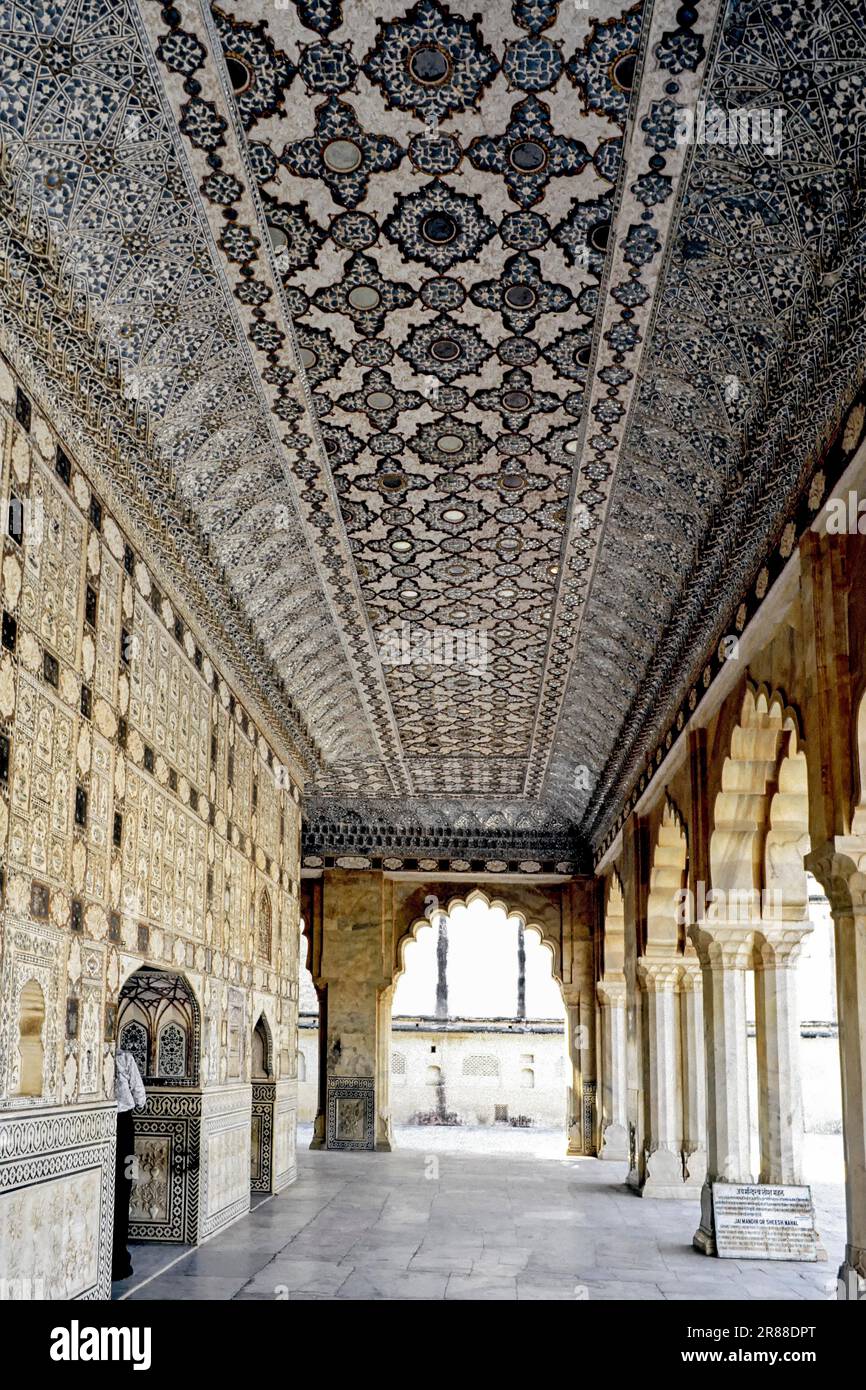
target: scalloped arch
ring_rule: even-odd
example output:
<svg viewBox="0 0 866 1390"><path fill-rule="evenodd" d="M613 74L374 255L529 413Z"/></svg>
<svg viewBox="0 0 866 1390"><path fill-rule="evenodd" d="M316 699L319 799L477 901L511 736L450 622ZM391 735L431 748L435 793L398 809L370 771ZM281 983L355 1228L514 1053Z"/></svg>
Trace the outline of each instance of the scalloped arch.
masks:
<svg viewBox="0 0 866 1390"><path fill-rule="evenodd" d="M512 909L501 897L490 898L483 890L476 888L464 896L456 895L448 900L447 905L434 910L430 916L423 915L415 919L400 936L396 949L396 968L393 979L395 984L405 972L405 950L407 945L417 939L418 932L425 926L432 926L441 916L450 917L456 907L460 906L468 908L474 903L480 901L489 909L499 908L504 912L506 919L516 919L523 923L524 930L534 932L539 936L541 943L551 954L551 974L562 988L561 954L559 943L547 933L542 924L534 921L517 908Z"/></svg>

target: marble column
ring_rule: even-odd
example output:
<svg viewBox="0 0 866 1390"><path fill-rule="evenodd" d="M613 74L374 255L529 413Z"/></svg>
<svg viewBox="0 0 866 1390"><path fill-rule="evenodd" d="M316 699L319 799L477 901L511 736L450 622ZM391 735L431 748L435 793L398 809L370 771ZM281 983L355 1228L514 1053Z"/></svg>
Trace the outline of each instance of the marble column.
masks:
<svg viewBox="0 0 866 1390"><path fill-rule="evenodd" d="M701 1188L706 1177L707 1165L706 1066L704 1037L703 986L701 967L697 958L687 956L684 960L680 983L680 1010L682 1046L683 1121L682 1126L682 1151L685 1182L687 1186Z"/></svg>
<svg viewBox="0 0 866 1390"><path fill-rule="evenodd" d="M393 985L380 990L377 1001L376 1036L375 1105L375 1150L389 1152L393 1149L393 1141L390 1106L391 1044L392 1036L391 1011L394 989Z"/></svg>
<svg viewBox="0 0 866 1390"><path fill-rule="evenodd" d="M639 1191L643 1178L644 1132L644 1112L642 1082L642 1038L644 1027L641 990L635 976L634 985L627 984L626 995L626 1048L628 1157L629 1169L626 1181L635 1191Z"/></svg>
<svg viewBox="0 0 866 1390"><path fill-rule="evenodd" d="M312 1139L309 1147L313 1150L326 1148L327 1102L328 991L326 985L315 985L318 1002L318 1022L317 1045L318 1058L317 1079L317 1110L314 1122Z"/></svg>
<svg viewBox="0 0 866 1390"><path fill-rule="evenodd" d="M746 985L750 959L747 955L748 925L716 923L694 925L690 931L702 968L707 1090L707 1176L701 1192L701 1223L694 1237L694 1246L705 1254L716 1254L711 1187L714 1181L749 1184L754 1181L751 1171L746 1020Z"/></svg>
<svg viewBox="0 0 866 1390"><path fill-rule="evenodd" d="M644 1041L645 1087L645 1127L642 1196L677 1197L688 1195L683 1188L682 1133L681 1041L677 984L678 964L675 956L661 960L642 958L638 961L638 972L644 999L645 1036Z"/></svg>
<svg viewBox="0 0 866 1390"><path fill-rule="evenodd" d="M581 1058L583 1141L583 1153L597 1157L597 1128L596 1009L596 990L590 985L581 987L579 1009Z"/></svg>
<svg viewBox="0 0 866 1390"><path fill-rule="evenodd" d="M567 1054L570 1071L568 1092L567 1151L569 1155L582 1156L595 1155L594 1125L595 1107L595 1075L592 1060L594 1026L589 1023L589 1000L594 997L575 988L562 988L566 1011ZM595 1011L592 1007L593 1023Z"/></svg>
<svg viewBox="0 0 866 1390"><path fill-rule="evenodd" d="M846 1180L846 1213L847 1229L845 1259L838 1272L838 1298L847 1301L866 1301L866 839L860 836L837 837L825 856L815 856L807 862L829 895L834 921L844 1145Z"/></svg>
<svg viewBox="0 0 866 1390"><path fill-rule="evenodd" d="M803 938L812 930L808 922L772 929L761 960L756 966L756 1024L760 1145L761 1160L760 1183L798 1185L802 1182L803 1117L800 1078L800 1036L795 965Z"/></svg>
<svg viewBox="0 0 866 1390"><path fill-rule="evenodd" d="M601 1072L599 1102L601 1114L601 1137L599 1158L622 1161L628 1159L626 1046L626 985L624 980L598 983Z"/></svg>
<svg viewBox="0 0 866 1390"><path fill-rule="evenodd" d="M837 992L839 1016L846 1178L847 1237L845 1260L839 1271L839 1297L848 1300L866 1301L866 910L856 913L834 913L836 937Z"/></svg>

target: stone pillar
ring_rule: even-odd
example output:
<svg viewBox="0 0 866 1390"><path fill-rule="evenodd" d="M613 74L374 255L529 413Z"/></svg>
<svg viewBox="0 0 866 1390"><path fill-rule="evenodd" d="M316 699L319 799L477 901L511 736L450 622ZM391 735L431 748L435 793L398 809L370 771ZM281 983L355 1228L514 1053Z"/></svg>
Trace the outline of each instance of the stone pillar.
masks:
<svg viewBox="0 0 866 1390"><path fill-rule="evenodd" d="M803 1122L799 1056L800 1036L795 965L803 938L812 930L808 923L786 925L785 930L773 929L763 958L756 966L756 1019L761 1166L759 1182L763 1183L801 1185Z"/></svg>
<svg viewBox="0 0 866 1390"><path fill-rule="evenodd" d="M697 958L688 956L684 959L680 985L683 1106L682 1147L685 1183L700 1190L706 1178L707 1164L706 1066L704 1038L703 985L700 963Z"/></svg>
<svg viewBox="0 0 866 1390"><path fill-rule="evenodd" d="M862 610L864 543L862 535L819 535L810 529L800 542L803 660L806 677L805 721L809 732L809 832L812 850L806 861L830 899L835 925L837 988L846 1182L847 1236L845 1260L839 1270L839 1298L846 1300L866 1300L866 832L866 783L862 728L858 729L858 708L862 699Z"/></svg>
<svg viewBox="0 0 866 1390"><path fill-rule="evenodd" d="M677 989L677 965L675 960L654 961L642 956L638 963L638 975L643 996L645 1123L643 1178L641 1196L681 1196L683 1180L680 1125L682 1109L679 1023Z"/></svg>
<svg viewBox="0 0 866 1390"><path fill-rule="evenodd" d="M809 857L807 863L824 888L830 900L834 920L845 1167L847 1236L844 1262L838 1270L838 1298L847 1301L866 1301L866 839L859 836L836 837L835 847Z"/></svg>
<svg viewBox="0 0 866 1390"><path fill-rule="evenodd" d="M748 1184L753 1182L750 1158L747 1039L746 1034L746 967L743 963L749 925L714 923L692 925L689 932L699 956L702 971L707 1090L707 1175L701 1194L701 1223L694 1237L694 1246L705 1254L716 1254L712 1209L712 1182L717 1181Z"/></svg>
<svg viewBox="0 0 866 1390"><path fill-rule="evenodd" d="M596 1001L595 990L590 984L581 988L579 1007L581 1064L581 1111L583 1130L583 1151L585 1155L597 1156L597 1086L596 1063Z"/></svg>
<svg viewBox="0 0 866 1390"><path fill-rule="evenodd" d="M394 989L393 985L380 990L377 1002L376 1075L375 1118L375 1147L377 1151L391 1152L393 1145L390 1105L391 1048L392 1029L391 1024L391 1011Z"/></svg>
<svg viewBox="0 0 866 1390"><path fill-rule="evenodd" d="M389 991L393 981L393 953L389 894L381 872L326 869L320 879L310 880L304 911L312 943L311 962L320 1003L320 1036L319 1107L312 1146L316 1148L367 1149L390 1147L390 1118L388 1100L390 1037Z"/></svg>
<svg viewBox="0 0 866 1390"><path fill-rule="evenodd" d="M629 1171L626 1180L629 1187L639 1192L643 1181L645 1147L644 1130L645 1100L644 1096L643 1035L645 1024L643 1013L643 998L638 975L638 960L643 953L647 927L647 893L650 869L648 830L646 820L633 814L626 823L623 832L622 874L624 901L624 948L623 971L626 982L626 1090Z"/></svg>
<svg viewBox="0 0 866 1390"><path fill-rule="evenodd" d="M566 1011L566 1039L568 1063L570 1070L568 1086L567 1147L568 1155L582 1156L593 1151L592 1145L587 1146L584 1108L587 1099L591 1105L595 1097L591 1092L585 1097L584 1080L584 1062L586 1050L585 1024L582 1029L582 1018L580 990L571 988L563 988Z"/></svg>
<svg viewBox="0 0 866 1390"><path fill-rule="evenodd" d="M328 1029L328 993L326 985L321 986L317 985L316 990L318 1001L318 1027L317 1042L318 1054L317 1087L318 1092L317 1107L310 1149L321 1149L325 1147L326 1139L327 1104L327 1051Z"/></svg>
<svg viewBox="0 0 866 1390"><path fill-rule="evenodd" d="M837 998L838 1004L846 1178L847 1238L845 1260L839 1271L839 1298L866 1302L866 910L856 913L834 911L836 938Z"/></svg>
<svg viewBox="0 0 866 1390"><path fill-rule="evenodd" d="M628 1160L626 1045L626 985L623 981L599 982L598 986L601 1071L600 1086L601 1136L600 1159Z"/></svg>

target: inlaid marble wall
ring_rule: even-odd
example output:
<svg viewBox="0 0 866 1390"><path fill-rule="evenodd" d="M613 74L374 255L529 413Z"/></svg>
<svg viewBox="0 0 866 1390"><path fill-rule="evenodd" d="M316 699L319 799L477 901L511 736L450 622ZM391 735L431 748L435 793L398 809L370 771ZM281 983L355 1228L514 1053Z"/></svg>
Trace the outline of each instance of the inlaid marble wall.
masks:
<svg viewBox="0 0 866 1390"><path fill-rule="evenodd" d="M2 549L2 641L0 659L0 1251L22 1280L36 1204L47 1220L53 1203L103 1205L110 1164L94 1167L86 1181L60 1165L56 1182L21 1196L27 1177L10 1165L9 1119L57 1108L99 1111L113 1125L113 1061L122 983L143 964L182 972L196 999L201 1017L200 1090L226 1090L225 1105L203 1104L207 1191L200 1194L202 1218L212 1225L248 1200L252 1031L263 1012L273 1041L271 1075L280 1096L279 1167L284 1184L293 1176L296 1067L301 767L264 737L233 677L203 647L183 595L171 591L149 562L145 540L125 529L0 359L0 545ZM106 1294L104 1274L77 1281L76 1293ZM75 1224L100 1229L96 1211L88 1211ZM159 1155L154 1148L152 1188L159 1189Z"/></svg>

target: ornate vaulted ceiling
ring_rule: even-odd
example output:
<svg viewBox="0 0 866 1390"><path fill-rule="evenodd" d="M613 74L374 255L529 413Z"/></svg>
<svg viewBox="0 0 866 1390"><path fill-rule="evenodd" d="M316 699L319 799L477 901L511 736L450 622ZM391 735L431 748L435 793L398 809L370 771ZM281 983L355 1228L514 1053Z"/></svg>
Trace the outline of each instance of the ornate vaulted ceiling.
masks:
<svg viewBox="0 0 866 1390"><path fill-rule="evenodd" d="M582 837L599 841L794 505L817 455L858 386L864 358L862 177L866 142L866 0L609 4L579 0L396 5L321 0L213 5L70 0L0 6L0 132L6 149L3 338L99 465L101 421L87 435L66 375L37 345L16 290L16 266L40 257L87 302L79 330L118 357L117 391L145 432L126 471L164 527L190 527L186 561L206 594L225 579L238 597L237 626L311 764L309 849L444 854L572 863ZM763 109L780 147L677 140L677 127L702 101L710 110ZM469 662L418 660L417 634L442 628L469 640Z"/></svg>

